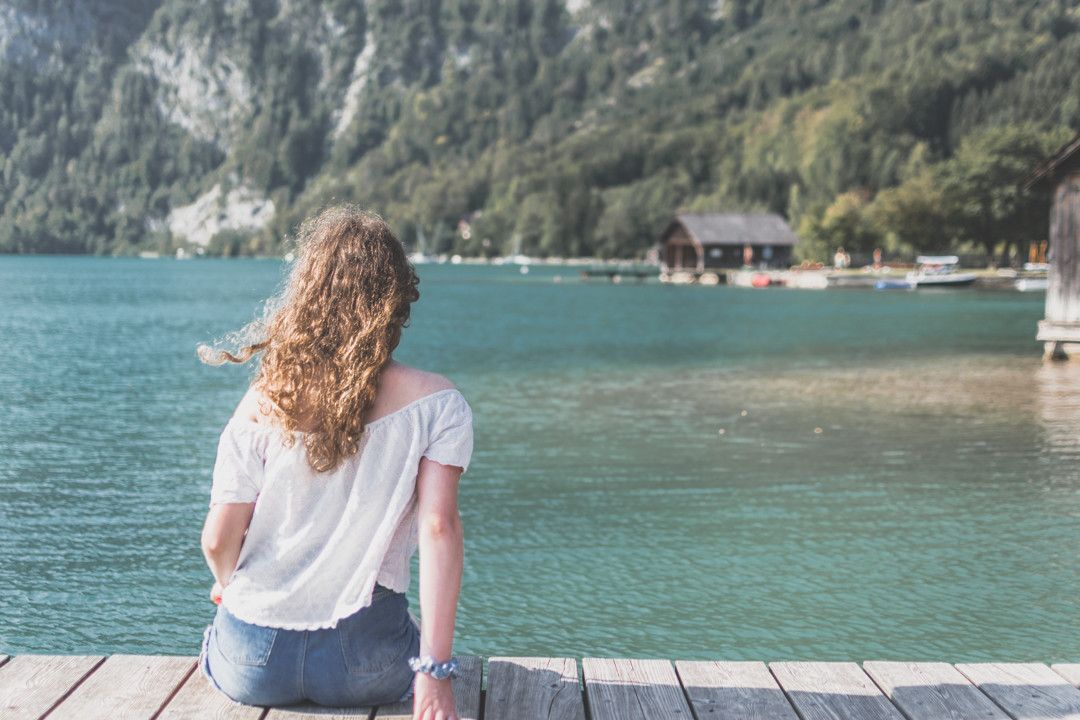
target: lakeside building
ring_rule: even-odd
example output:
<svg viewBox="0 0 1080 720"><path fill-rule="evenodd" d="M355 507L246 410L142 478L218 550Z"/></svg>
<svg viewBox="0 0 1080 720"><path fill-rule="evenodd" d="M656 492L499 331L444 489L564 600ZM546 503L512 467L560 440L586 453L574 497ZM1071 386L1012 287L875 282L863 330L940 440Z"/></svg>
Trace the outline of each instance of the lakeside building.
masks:
<svg viewBox="0 0 1080 720"><path fill-rule="evenodd" d="M790 265L792 249L799 240L783 218L775 214L714 214L678 214L661 235L660 248L661 272L702 274L713 269L731 269L749 266L760 268L785 268Z"/></svg>
<svg viewBox="0 0 1080 720"><path fill-rule="evenodd" d="M1052 192L1048 240L1048 283L1044 318L1038 325L1037 340L1045 342L1045 356L1057 359L1080 358L1080 133L1032 172L1025 182L1026 187Z"/></svg>

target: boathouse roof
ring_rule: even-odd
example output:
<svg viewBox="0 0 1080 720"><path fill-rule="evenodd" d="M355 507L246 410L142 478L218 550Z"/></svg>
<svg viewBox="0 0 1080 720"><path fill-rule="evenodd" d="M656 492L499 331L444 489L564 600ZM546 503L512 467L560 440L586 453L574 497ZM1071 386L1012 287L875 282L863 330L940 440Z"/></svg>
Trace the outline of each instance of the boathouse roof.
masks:
<svg viewBox="0 0 1080 720"><path fill-rule="evenodd" d="M799 240L783 218L776 214L743 214L711 213L709 214L678 214L661 236L667 238L674 229L681 225L692 238L703 246L719 245L732 246L750 245L755 246L793 246Z"/></svg>
<svg viewBox="0 0 1080 720"><path fill-rule="evenodd" d="M1051 182L1062 173L1080 169L1080 132L1075 137L1064 145L1028 175L1023 184L1028 189L1046 182Z"/></svg>

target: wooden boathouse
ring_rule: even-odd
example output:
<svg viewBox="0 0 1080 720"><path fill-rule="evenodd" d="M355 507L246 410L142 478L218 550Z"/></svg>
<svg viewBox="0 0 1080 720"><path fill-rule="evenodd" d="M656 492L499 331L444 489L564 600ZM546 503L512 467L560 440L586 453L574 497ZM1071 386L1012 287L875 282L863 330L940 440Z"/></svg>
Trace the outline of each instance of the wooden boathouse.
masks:
<svg viewBox="0 0 1080 720"><path fill-rule="evenodd" d="M775 214L678 214L663 232L660 239L661 273L689 273L697 275L719 269L734 269L749 266L761 269L785 268L790 265L792 250L798 239L783 218Z"/></svg>
<svg viewBox="0 0 1080 720"><path fill-rule="evenodd" d="M1044 342L1045 356L1052 359L1080 358L1080 133L1032 173L1024 186L1052 192L1049 224L1048 281L1044 319L1038 325L1037 340Z"/></svg>
<svg viewBox="0 0 1080 720"><path fill-rule="evenodd" d="M903 662L735 662L698 660L582 658L554 657L497 657L459 656L463 675L453 680L457 716L462 720L852 720L1016 720L1080 719L1080 664ZM410 704L359 708L324 708L310 705L271 709L235 704L213 689L195 666L195 657L122 655L94 656L0 655L0 716L7 720L326 720L351 718L412 720Z"/></svg>

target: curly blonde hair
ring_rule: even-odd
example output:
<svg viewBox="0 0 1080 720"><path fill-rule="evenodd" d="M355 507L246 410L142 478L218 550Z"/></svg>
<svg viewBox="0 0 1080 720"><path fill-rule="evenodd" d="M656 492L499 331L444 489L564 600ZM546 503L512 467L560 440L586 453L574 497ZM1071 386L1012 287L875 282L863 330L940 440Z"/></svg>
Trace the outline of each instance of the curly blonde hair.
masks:
<svg viewBox="0 0 1080 720"><path fill-rule="evenodd" d="M418 277L401 244L382 217L352 205L328 207L303 223L298 234L296 259L282 292L268 303L263 318L250 324L225 342L235 350L199 346L198 355L206 364L243 363L263 353L252 384L273 406L262 410L282 426L287 443L294 442L294 431L304 429L303 439L311 466L317 471L330 471L356 450L364 428L363 413L373 404L378 380L409 321L411 304L419 298Z"/></svg>

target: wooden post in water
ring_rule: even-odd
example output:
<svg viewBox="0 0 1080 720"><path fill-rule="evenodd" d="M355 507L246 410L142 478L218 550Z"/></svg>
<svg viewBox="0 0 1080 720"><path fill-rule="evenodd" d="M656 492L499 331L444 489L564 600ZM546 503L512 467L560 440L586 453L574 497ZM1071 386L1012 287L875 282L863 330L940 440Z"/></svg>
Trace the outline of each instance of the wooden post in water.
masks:
<svg viewBox="0 0 1080 720"><path fill-rule="evenodd" d="M1025 184L1027 188L1037 187L1053 191L1049 225L1048 284L1044 318L1038 325L1037 340L1044 342L1044 358L1053 359L1080 358L1080 134L1034 171Z"/></svg>

